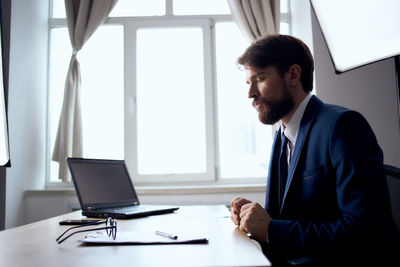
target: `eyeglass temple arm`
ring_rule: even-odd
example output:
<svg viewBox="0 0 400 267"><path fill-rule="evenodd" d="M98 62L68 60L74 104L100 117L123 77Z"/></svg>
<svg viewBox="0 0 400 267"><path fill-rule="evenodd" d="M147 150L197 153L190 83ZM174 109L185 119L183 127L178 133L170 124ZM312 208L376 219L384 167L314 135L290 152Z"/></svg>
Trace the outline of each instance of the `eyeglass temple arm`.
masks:
<svg viewBox="0 0 400 267"><path fill-rule="evenodd" d="M117 227L115 226L107 226L109 227L95 228L82 230L74 232L70 234L61 240L59 242L57 239L58 244L60 244L67 239L73 235L77 233L87 232L91 231L100 230L113 229Z"/></svg>
<svg viewBox="0 0 400 267"><path fill-rule="evenodd" d="M87 226L96 225L99 223L88 223L86 224L80 225L71 227L64 231L56 240L57 241L69 231L74 229ZM106 221L102 222L105 223L106 223Z"/></svg>

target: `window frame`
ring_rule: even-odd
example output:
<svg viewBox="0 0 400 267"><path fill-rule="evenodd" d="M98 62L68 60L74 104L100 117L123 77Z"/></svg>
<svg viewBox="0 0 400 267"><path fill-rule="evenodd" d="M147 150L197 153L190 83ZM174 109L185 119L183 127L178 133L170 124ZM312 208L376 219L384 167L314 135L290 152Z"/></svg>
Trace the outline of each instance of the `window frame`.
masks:
<svg viewBox="0 0 400 267"><path fill-rule="evenodd" d="M124 17L110 17L103 24L108 25L119 25L123 26L124 35L123 40L124 48L124 157L129 171L136 184L145 185L165 185L222 184L265 184L266 179L250 177L244 178L220 178L220 166L218 122L218 104L216 62L215 24L221 22L234 22L231 15L173 15L172 0L166 0L166 14L162 16ZM136 34L138 29L155 27L186 27L194 26L202 28L203 35L204 69L206 137L206 172L197 174L153 175L139 175L137 168L137 147L136 86L137 82L136 71ZM46 188L62 188L71 187L72 184L52 181L50 175L50 166L52 146L49 139L49 125L47 131L47 145ZM50 13L49 26L49 37L53 28L67 27L67 20L63 18L52 18ZM291 30L290 15L290 1L288 1L288 13L281 13L281 21L289 24L289 35Z"/></svg>

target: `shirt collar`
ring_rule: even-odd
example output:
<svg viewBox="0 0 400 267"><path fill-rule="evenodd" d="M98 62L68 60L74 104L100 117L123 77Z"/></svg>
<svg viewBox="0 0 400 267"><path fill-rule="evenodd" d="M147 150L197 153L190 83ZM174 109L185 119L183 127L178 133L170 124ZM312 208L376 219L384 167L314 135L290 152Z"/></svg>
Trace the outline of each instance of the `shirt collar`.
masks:
<svg viewBox="0 0 400 267"><path fill-rule="evenodd" d="M285 134L289 141L294 145L296 141L298 132L300 127L300 123L304 113L307 105L312 96L312 94L308 94L298 107L296 111L285 128L282 122L283 121L280 121L281 129L281 135Z"/></svg>

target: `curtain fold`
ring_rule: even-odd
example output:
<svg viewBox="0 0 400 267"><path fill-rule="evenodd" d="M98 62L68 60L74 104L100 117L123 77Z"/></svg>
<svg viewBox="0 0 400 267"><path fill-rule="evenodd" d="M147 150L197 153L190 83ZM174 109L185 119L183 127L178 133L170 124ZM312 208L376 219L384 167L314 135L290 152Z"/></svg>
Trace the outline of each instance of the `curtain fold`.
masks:
<svg viewBox="0 0 400 267"><path fill-rule="evenodd" d="M82 123L80 101L81 81L80 66L76 56L78 52L101 24L106 20L117 0L65 0L66 15L70 39L73 50L65 83L63 104L52 159L59 162L59 178L65 182L70 182L71 179L66 160L67 157L81 157L83 152L82 145Z"/></svg>
<svg viewBox="0 0 400 267"><path fill-rule="evenodd" d="M227 0L234 20L237 24L241 31L244 36L251 42L262 36L269 34L274 34L279 33L280 19L280 0Z"/></svg>

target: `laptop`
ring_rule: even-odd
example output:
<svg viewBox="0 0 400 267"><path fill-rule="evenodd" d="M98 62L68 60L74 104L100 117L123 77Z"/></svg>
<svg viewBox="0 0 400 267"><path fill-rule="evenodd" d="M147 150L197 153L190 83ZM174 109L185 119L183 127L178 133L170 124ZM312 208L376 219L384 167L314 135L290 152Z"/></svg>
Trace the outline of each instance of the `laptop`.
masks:
<svg viewBox="0 0 400 267"><path fill-rule="evenodd" d="M143 217L153 215L172 213L180 208L176 206L164 205L153 205L141 204L135 190L124 161L120 160L91 159L77 158L67 158L67 162L70 170L73 182L80 204L82 211L82 215L89 217L100 218L110 217L123 219Z"/></svg>

